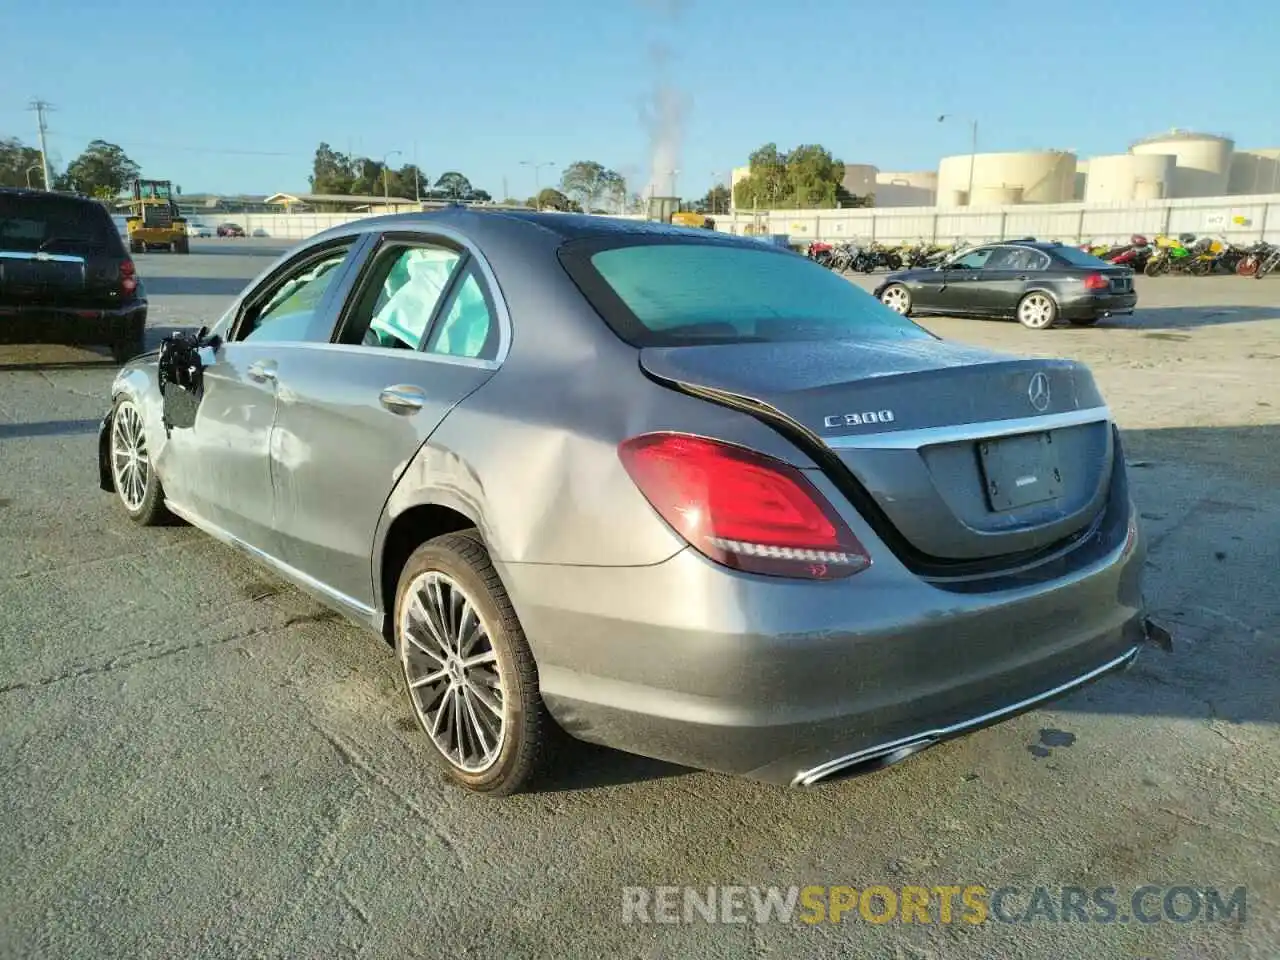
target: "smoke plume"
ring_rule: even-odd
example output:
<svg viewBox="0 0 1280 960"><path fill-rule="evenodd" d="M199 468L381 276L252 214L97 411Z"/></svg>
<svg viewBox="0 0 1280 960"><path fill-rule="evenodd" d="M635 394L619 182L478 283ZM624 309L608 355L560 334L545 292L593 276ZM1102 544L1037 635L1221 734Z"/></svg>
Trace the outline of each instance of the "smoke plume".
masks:
<svg viewBox="0 0 1280 960"><path fill-rule="evenodd" d="M673 56L672 49L661 40L651 43L648 54L653 73L653 85L641 107L641 117L649 134L649 174L644 196L670 196L679 191L677 173L679 169L685 120L688 112L688 98L670 78L669 65ZM662 25L674 27L687 7L690 0L641 0L643 5L658 15Z"/></svg>

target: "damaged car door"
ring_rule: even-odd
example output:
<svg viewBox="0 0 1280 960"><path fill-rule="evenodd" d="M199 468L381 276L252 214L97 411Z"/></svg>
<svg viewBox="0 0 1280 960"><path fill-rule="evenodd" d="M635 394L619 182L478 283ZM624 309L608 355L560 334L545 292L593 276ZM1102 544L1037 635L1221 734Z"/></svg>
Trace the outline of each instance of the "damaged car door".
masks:
<svg viewBox="0 0 1280 960"><path fill-rule="evenodd" d="M200 350L199 391L194 397L173 396L174 384L166 385L165 406L168 436L162 459L158 464L168 498L178 512L275 557L278 546L274 531L270 441L277 405L277 369L282 351L315 335L324 336L333 319L326 314L334 281L342 270L354 241L347 239L307 250L284 264L243 296L224 328Z"/></svg>
<svg viewBox="0 0 1280 960"><path fill-rule="evenodd" d="M447 413L494 374L507 340L505 318L486 267L463 246L445 237L399 233L381 236L342 312L330 343L302 346L280 357L278 407L272 442L276 524L284 562L327 586L357 612L369 612L374 600L370 553L381 512L395 484Z"/></svg>

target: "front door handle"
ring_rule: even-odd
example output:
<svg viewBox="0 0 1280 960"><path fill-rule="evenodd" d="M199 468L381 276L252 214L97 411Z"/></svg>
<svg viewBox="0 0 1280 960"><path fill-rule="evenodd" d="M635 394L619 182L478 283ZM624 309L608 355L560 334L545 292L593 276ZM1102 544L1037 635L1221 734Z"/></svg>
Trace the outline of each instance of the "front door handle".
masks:
<svg viewBox="0 0 1280 960"><path fill-rule="evenodd" d="M381 391L379 398L382 405L391 412L406 415L411 414L421 409L424 405L426 397L424 392L421 388L410 385L400 384L386 387Z"/></svg>
<svg viewBox="0 0 1280 960"><path fill-rule="evenodd" d="M273 381L277 380L277 365L275 361L257 361L250 365L247 372L250 378L258 382Z"/></svg>

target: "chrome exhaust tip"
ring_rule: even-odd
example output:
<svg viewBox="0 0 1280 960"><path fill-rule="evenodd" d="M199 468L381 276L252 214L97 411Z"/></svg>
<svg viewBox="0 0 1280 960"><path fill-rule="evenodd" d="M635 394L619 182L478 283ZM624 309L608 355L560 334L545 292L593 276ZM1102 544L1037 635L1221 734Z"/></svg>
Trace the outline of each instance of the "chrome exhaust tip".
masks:
<svg viewBox="0 0 1280 960"><path fill-rule="evenodd" d="M799 774L793 780L793 785L807 787L837 780L849 779L877 772L899 763L939 742L936 738L926 737L862 754L856 754L835 760Z"/></svg>

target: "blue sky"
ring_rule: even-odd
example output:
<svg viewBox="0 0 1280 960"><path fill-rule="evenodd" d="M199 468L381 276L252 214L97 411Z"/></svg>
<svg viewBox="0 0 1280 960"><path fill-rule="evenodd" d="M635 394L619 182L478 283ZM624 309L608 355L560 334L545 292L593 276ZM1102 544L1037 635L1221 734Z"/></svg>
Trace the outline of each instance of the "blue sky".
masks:
<svg viewBox="0 0 1280 960"><path fill-rule="evenodd" d="M940 156L969 149L966 125L936 122L941 112L979 120L979 150L1073 148L1085 155L1123 151L1131 139L1177 126L1233 135L1240 147L1280 146L1280 3L999 0L555 0L417 4L386 0L120 0L106 5L86 0L8 1L0 37L0 133L34 142L34 117L24 107L36 95L52 102L50 148L63 166L94 136L118 143L151 175L174 180L186 191L253 192L303 191L317 142L375 157L397 148L432 176L456 168L493 194L530 195L535 175L519 161L597 160L644 184L652 150L642 111L663 76L682 104L678 192L693 196L764 142L824 144L843 161L874 163L883 170L934 169ZM126 72L140 46L155 50L154 67L133 84ZM558 174L542 170L543 185Z"/></svg>

